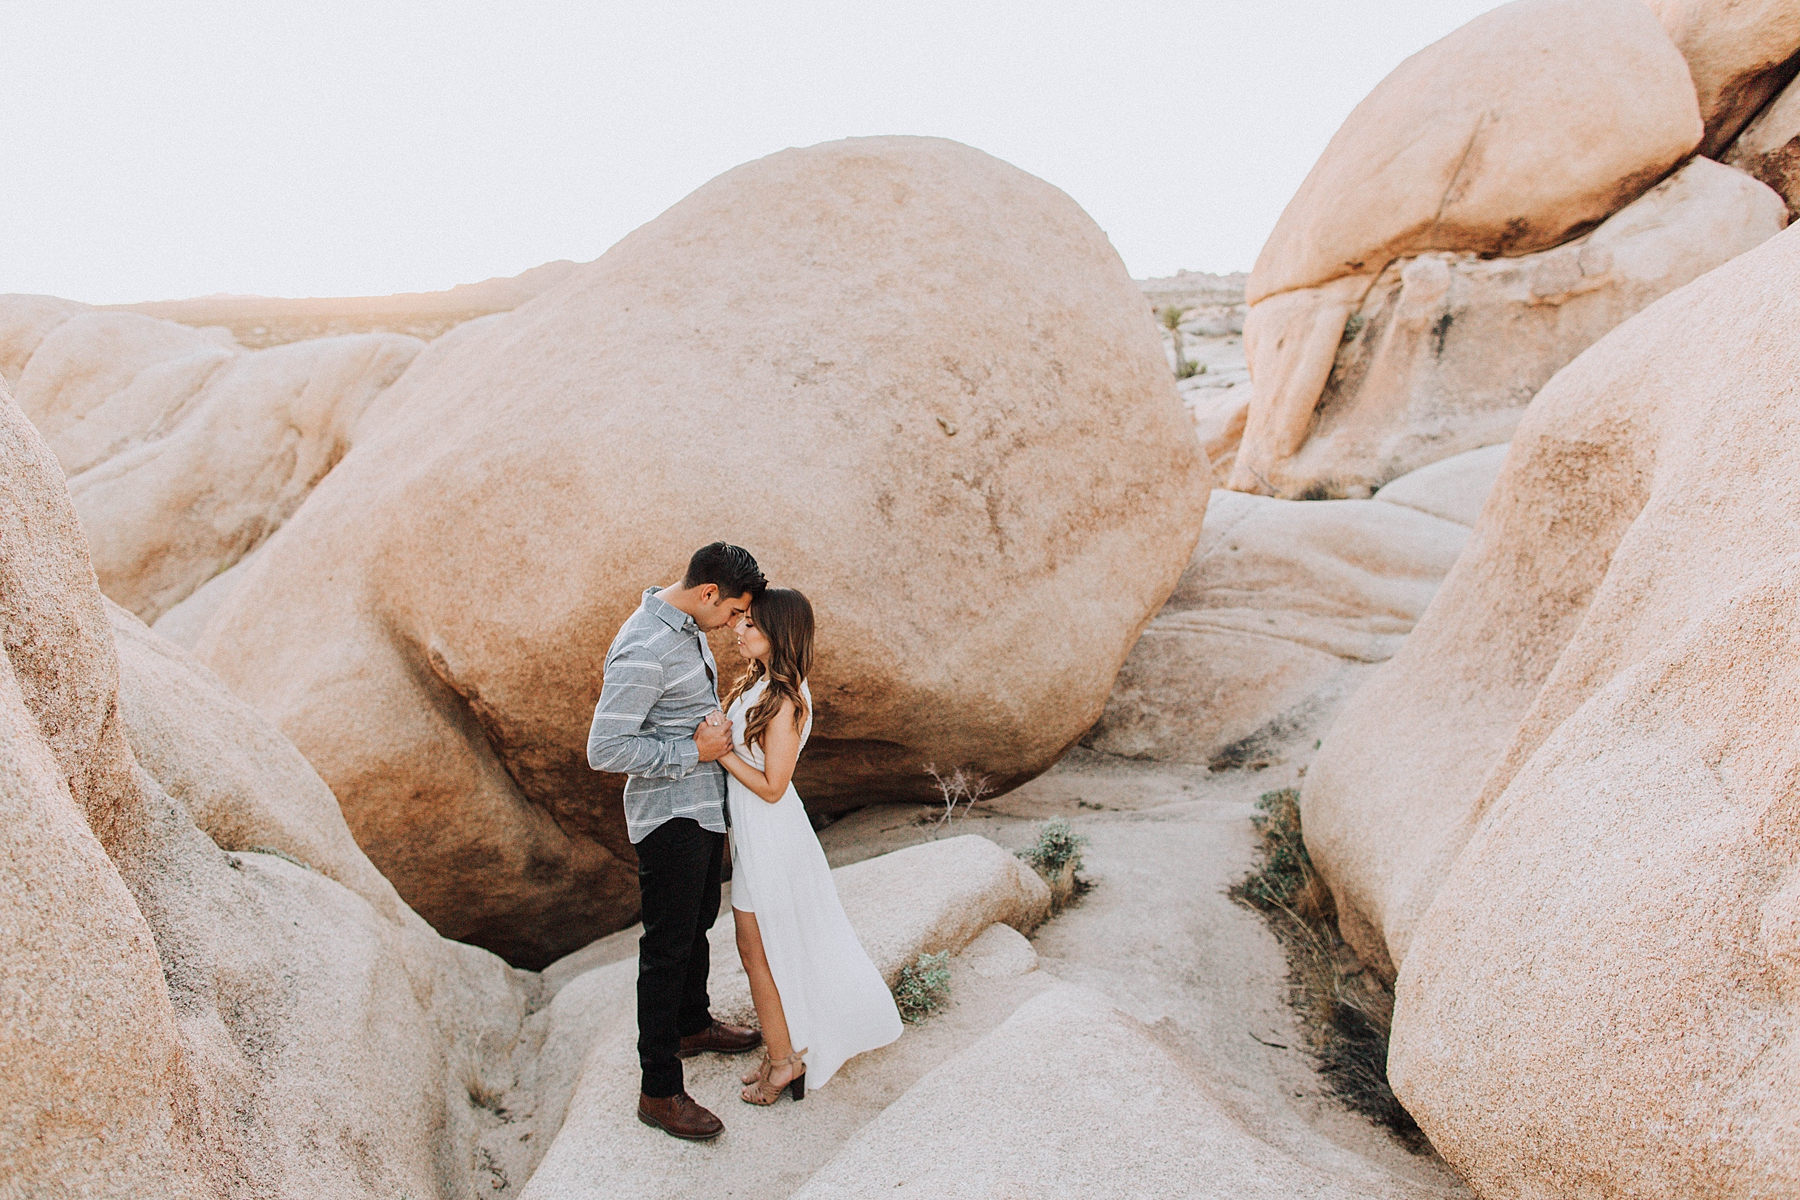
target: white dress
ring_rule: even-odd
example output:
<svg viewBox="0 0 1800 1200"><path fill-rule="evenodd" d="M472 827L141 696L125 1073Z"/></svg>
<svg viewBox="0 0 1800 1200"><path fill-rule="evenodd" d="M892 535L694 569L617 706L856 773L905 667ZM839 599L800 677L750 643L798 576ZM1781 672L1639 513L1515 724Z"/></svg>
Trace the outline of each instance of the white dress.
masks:
<svg viewBox="0 0 1800 1200"><path fill-rule="evenodd" d="M857 938L841 906L825 856L797 792L791 784L780 801L770 804L728 775L733 873L731 887L733 908L755 914L772 977L779 992L794 1049L804 1049L808 1091L822 1087L848 1058L895 1041L903 1026L891 993ZM761 747L744 745L746 714L767 688L763 680L733 703L729 712L736 754L759 770L764 769ZM812 696L802 683L809 713L801 735L802 750L811 730Z"/></svg>

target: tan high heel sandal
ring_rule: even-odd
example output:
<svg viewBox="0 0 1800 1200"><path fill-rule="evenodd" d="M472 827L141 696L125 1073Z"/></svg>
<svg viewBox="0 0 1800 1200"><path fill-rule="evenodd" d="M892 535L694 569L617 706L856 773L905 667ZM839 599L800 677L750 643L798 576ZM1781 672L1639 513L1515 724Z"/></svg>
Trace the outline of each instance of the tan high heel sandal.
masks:
<svg viewBox="0 0 1800 1200"><path fill-rule="evenodd" d="M805 1071L802 1058L809 1051L802 1049L778 1060L769 1056L767 1052L757 1072L744 1080L749 1084L740 1094L740 1098L747 1103L764 1106L773 1105L786 1090L796 1102L802 1100L805 1093ZM800 1063L802 1069L785 1083L778 1085L771 1083L771 1076L776 1069Z"/></svg>

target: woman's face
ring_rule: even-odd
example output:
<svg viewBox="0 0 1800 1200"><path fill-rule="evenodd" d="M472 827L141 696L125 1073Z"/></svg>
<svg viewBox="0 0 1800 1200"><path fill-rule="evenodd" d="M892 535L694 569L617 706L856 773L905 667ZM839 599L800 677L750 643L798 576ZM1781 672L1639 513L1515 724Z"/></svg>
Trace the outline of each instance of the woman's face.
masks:
<svg viewBox="0 0 1800 1200"><path fill-rule="evenodd" d="M772 648L770 640L756 624L752 616L747 613L738 619L735 627L737 632L736 645L739 653L747 659L759 660L766 664Z"/></svg>

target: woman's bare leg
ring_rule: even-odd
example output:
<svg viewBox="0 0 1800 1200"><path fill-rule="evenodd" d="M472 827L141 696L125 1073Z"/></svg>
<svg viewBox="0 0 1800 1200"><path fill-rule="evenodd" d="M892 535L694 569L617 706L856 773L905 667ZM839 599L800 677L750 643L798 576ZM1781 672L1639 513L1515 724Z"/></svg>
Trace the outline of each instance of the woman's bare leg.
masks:
<svg viewBox="0 0 1800 1200"><path fill-rule="evenodd" d="M734 908L733 913L740 958L748 978L753 1001L769 1056L778 1061L791 1055L794 1050L778 990L770 972L755 915ZM799 1066L777 1067L770 1081L782 1085L803 1069Z"/></svg>

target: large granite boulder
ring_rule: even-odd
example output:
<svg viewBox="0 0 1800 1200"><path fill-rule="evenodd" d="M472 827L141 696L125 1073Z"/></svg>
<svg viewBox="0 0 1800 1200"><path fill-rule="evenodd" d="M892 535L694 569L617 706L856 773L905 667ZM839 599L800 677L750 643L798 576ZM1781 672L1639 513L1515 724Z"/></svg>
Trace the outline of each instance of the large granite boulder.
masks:
<svg viewBox="0 0 1800 1200"><path fill-rule="evenodd" d="M251 353L213 333L133 313L93 310L27 297L0 297L0 335L18 344L22 358L16 400L47 440L64 468L104 593L150 622L266 540L345 453L372 402L408 365L424 343L408 336L380 334L327 338Z"/></svg>
<svg viewBox="0 0 1800 1200"><path fill-rule="evenodd" d="M1800 1190L1800 971L1795 860L1800 752L1790 717L1800 699L1800 569L1792 533L1800 524L1800 408L1794 401L1800 370L1800 232L1788 231L1651 306L1560 371L1533 402L1468 547L1411 637L1344 713L1309 772L1301 801L1309 851L1333 890L1346 935L1368 959L1399 973L1390 1070L1398 1094L1440 1150L1482 1194L1788 1195Z"/></svg>
<svg viewBox="0 0 1800 1200"><path fill-rule="evenodd" d="M401 903L357 851L325 788L274 729L192 662L102 600L59 466L46 445L0 386L0 795L10 847L0 879L6 938L0 941L0 1067L8 1082L0 1101L0 1175L17 1195L355 1197L377 1194L471 1198L480 1193L473 1148L496 1119L470 1080L511 1077L509 1056L533 993L532 984L486 952L442 940ZM177 793L194 801L224 841L258 840L232 854L198 828ZM111 624L132 644L121 666Z"/></svg>
<svg viewBox="0 0 1800 1200"><path fill-rule="evenodd" d="M1517 0L1483 15L1403 62L1355 108L1287 206L1259 256L1249 282L1245 343L1257 391L1229 486L1239 490L1286 493L1258 478L1304 442L1348 319L1388 263L1432 251L1515 256L1554 247L1596 224L1641 194L1693 150L1704 132L1687 67L1654 17L1638 0Z"/></svg>
<svg viewBox="0 0 1800 1200"><path fill-rule="evenodd" d="M1715 158L1765 105L1795 74L1800 46L1800 4L1794 0L1644 0L1688 63L1706 132L1699 149L1702 154Z"/></svg>
<svg viewBox="0 0 1800 1200"><path fill-rule="evenodd" d="M533 302L453 331L432 344L384 397L381 427L346 456L245 572L197 641L198 655L284 729L334 790L360 843L407 900L446 934L491 947L518 964L542 964L634 919L638 886L614 780L588 770L583 745L609 642L647 587L675 580L694 547L719 537L750 547L773 580L805 589L818 612L817 728L796 780L809 805L827 811L932 792L925 764L967 767L1004 789L1044 769L1097 718L1125 653L1176 582L1200 529L1210 479L1141 296L1100 229L1060 190L968 147L936 139L874 137L779 153L722 175Z"/></svg>
<svg viewBox="0 0 1800 1200"><path fill-rule="evenodd" d="M1396 260L1386 267L1347 319L1327 381L1296 437L1271 446L1268 425L1247 432L1237 461L1252 463L1258 489L1289 497L1364 497L1388 481L1447 456L1509 439L1532 396L1556 371L1609 330L1656 299L1783 230L1787 220L1786 201L1754 177L1698 157L1589 233L1552 250L1514 257L1437 253Z"/></svg>

